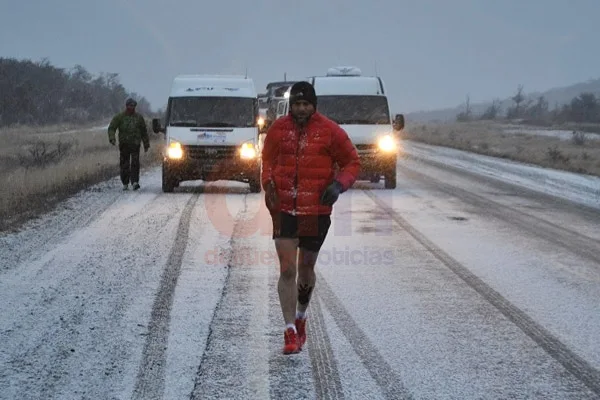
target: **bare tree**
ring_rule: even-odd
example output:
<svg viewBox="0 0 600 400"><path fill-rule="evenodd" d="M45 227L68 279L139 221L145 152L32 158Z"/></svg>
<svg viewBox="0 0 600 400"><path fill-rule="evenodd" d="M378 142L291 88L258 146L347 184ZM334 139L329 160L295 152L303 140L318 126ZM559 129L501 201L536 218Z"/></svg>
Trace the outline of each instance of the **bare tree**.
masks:
<svg viewBox="0 0 600 400"><path fill-rule="evenodd" d="M515 103L516 104L514 113L516 118L517 118L521 115L520 104L525 100L525 96L523 94L523 88L524 88L522 84L520 84L517 89L517 93L512 97L512 99Z"/></svg>
<svg viewBox="0 0 600 400"><path fill-rule="evenodd" d="M470 97L468 94L466 97L465 107L465 111L462 112L457 115L457 121L462 122L469 121L471 118L472 112L470 104Z"/></svg>
<svg viewBox="0 0 600 400"><path fill-rule="evenodd" d="M494 99L491 104L485 111L481 116L482 121L483 120L494 120L497 118L501 111L501 103L500 99Z"/></svg>

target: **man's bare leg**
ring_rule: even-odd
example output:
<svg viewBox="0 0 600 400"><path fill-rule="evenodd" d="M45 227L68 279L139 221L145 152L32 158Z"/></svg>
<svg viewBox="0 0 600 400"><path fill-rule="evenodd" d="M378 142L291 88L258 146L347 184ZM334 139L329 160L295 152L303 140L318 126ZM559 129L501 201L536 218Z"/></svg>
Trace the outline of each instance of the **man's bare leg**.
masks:
<svg viewBox="0 0 600 400"><path fill-rule="evenodd" d="M306 312L316 283L315 264L316 264L319 252L311 251L300 247L299 254L298 269L297 288L298 292L297 303L297 310L299 314L303 316Z"/></svg>
<svg viewBox="0 0 600 400"><path fill-rule="evenodd" d="M298 248L298 239L279 238L274 241L280 264L280 275L278 283L278 290L283 316L286 326L294 325L296 313L297 289L296 283Z"/></svg>

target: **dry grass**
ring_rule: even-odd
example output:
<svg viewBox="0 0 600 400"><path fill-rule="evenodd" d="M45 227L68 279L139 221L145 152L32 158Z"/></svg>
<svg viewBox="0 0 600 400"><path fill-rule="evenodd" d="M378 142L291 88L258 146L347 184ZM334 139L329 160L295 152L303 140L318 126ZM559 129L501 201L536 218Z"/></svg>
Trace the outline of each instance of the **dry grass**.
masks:
<svg viewBox="0 0 600 400"><path fill-rule="evenodd" d="M410 140L464 150L486 155L510 159L546 167L593 175L600 176L600 140L586 140L585 136L577 135L574 140L562 140L558 138L525 134L508 134L503 132L500 126L487 122L472 122L468 123L424 124L407 125L402 138Z"/></svg>
<svg viewBox="0 0 600 400"><path fill-rule="evenodd" d="M108 121L98 121L84 124L79 124L67 123L51 125L35 126L21 125L17 124L6 127L0 128L0 135L15 133L20 135L24 134L27 135L39 133L52 133L79 130L84 130L90 128L108 125Z"/></svg>
<svg viewBox="0 0 600 400"><path fill-rule="evenodd" d="M74 131L72 126L58 133L53 127L44 130L31 129L0 131L0 135L6 135L9 139L3 140L0 149L0 230L5 230L55 206L58 202L91 185L119 175L118 158L118 150L109 144L106 130L90 131L88 126ZM157 165L160 161L163 136L150 133L152 143L150 152L146 155L142 154L141 158L142 168Z"/></svg>

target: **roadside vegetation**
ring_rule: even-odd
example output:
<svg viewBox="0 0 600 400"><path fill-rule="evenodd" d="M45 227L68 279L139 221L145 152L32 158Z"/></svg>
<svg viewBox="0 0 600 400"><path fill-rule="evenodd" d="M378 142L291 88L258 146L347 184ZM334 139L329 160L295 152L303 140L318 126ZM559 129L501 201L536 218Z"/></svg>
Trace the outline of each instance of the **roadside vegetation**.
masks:
<svg viewBox="0 0 600 400"><path fill-rule="evenodd" d="M5 131L0 129L0 134L4 140L0 152L0 230L6 230L53 208L57 203L78 192L92 185L119 176L118 149L109 144L106 128L94 128L70 129L66 132L38 132L26 129ZM151 144L149 153L140 155L142 170L160 164L163 139L162 135L153 134L148 125Z"/></svg>
<svg viewBox="0 0 600 400"><path fill-rule="evenodd" d="M138 111L146 117L151 144L148 154L141 153L141 163L143 169L157 165L160 161L163 141L163 136L152 133L150 119L156 115L151 110L147 101L136 93L128 92L119 82L118 74L111 73L94 76L78 65L69 70L54 67L46 59L38 62L0 58L0 173L0 231L18 227L22 222L52 209L59 202L91 185L119 176L118 150L108 143L107 126L112 116L123 109L126 97L134 97L138 102Z"/></svg>
<svg viewBox="0 0 600 400"><path fill-rule="evenodd" d="M479 113L474 112L468 95L454 122L441 122L413 123L409 120L401 136L405 139L463 150L578 173L600 176L600 98L596 93L582 92L563 105L555 104L551 108L544 96L533 97L525 95L523 85L519 85L514 95L507 101L494 100L485 108L481 108ZM557 131L562 131L563 138L554 136Z"/></svg>
<svg viewBox="0 0 600 400"><path fill-rule="evenodd" d="M486 121L501 122L542 127L560 127L560 129L570 129L583 132L600 133L600 93L582 92L564 104L550 104L544 96L530 97L525 95L523 85L519 85L514 95L507 101L502 102L498 99L493 100L480 114L474 112L468 94L461 110L456 116L456 122Z"/></svg>

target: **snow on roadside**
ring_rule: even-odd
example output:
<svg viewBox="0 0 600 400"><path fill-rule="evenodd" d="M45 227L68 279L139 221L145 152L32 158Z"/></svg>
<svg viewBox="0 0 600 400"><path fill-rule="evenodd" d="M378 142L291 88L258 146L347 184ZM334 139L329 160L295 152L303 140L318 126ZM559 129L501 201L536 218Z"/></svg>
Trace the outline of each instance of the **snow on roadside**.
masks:
<svg viewBox="0 0 600 400"><path fill-rule="evenodd" d="M502 132L506 134L523 135L527 135L542 136L559 138L561 140L567 141L572 140L574 130L559 130L547 129L536 127L525 127L519 126L509 125L507 126L503 126ZM584 134L586 139L593 140L600 140L600 134L591 133L587 132L580 132Z"/></svg>
<svg viewBox="0 0 600 400"><path fill-rule="evenodd" d="M586 206L600 209L600 178L591 176L556 170L541 167L449 148L422 144L408 141L404 141L403 146L404 152L409 155L438 162L513 184L578 203Z"/></svg>

